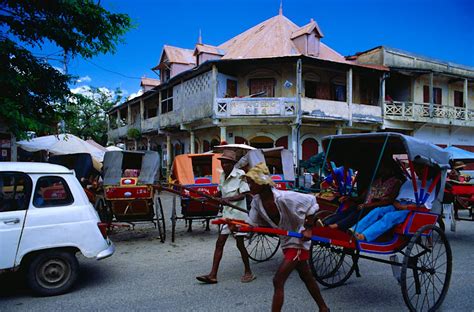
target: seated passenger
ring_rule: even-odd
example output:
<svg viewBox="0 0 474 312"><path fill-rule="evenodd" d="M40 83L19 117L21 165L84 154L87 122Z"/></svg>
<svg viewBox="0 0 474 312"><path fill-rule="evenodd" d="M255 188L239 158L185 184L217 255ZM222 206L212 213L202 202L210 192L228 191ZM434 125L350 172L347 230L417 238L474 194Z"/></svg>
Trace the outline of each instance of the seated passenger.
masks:
<svg viewBox="0 0 474 312"><path fill-rule="evenodd" d="M330 174L325 178L321 184L321 190L325 189L332 188L341 196L349 196L352 192L353 186L353 182L355 175L353 169L349 168L348 164L344 163L342 166L332 169Z"/></svg>
<svg viewBox="0 0 474 312"><path fill-rule="evenodd" d="M393 204L374 209L366 216L357 223L351 230L355 233L355 237L359 240L364 240L368 242L374 241L376 239L381 235L396 225L403 223L411 210L417 208L414 192L413 184L411 179L407 179L400 189L398 196ZM429 196L425 203L420 206L430 209L435 198L435 190ZM424 167L415 163L414 166L415 171L418 177L422 176ZM421 188L421 181L417 179L417 188L419 192ZM431 180L427 180L425 188L427 189L431 184Z"/></svg>
<svg viewBox="0 0 474 312"><path fill-rule="evenodd" d="M367 191L353 200L352 205L341 212L333 215L327 218L323 221L323 224L333 229L339 229L343 231L346 231L356 223L361 212L366 214L373 208L392 204L399 191L402 182L396 175L393 169L393 162L386 161L379 167L378 175L367 194ZM338 200L343 204L345 200L349 205L351 200L346 197L342 197Z"/></svg>
<svg viewBox="0 0 474 312"><path fill-rule="evenodd" d="M461 161L456 161L453 166L453 167L449 173L448 174L448 179L458 181L462 180L461 179L461 174L459 170L465 167L466 165Z"/></svg>

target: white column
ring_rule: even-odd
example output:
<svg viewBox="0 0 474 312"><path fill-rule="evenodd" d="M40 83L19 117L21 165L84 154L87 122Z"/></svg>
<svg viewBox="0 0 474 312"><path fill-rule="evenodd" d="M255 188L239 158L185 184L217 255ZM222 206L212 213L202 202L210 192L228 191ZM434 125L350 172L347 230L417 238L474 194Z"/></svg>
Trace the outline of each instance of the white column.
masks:
<svg viewBox="0 0 474 312"><path fill-rule="evenodd" d="M222 126L220 128L220 141L223 142L221 141L226 141L227 139L226 131L226 127Z"/></svg>
<svg viewBox="0 0 474 312"><path fill-rule="evenodd" d="M467 120L469 119L468 112L469 103L468 90L468 80L466 79L464 79L464 85L463 100L465 111L465 119Z"/></svg>
<svg viewBox="0 0 474 312"><path fill-rule="evenodd" d="M147 137L147 150L150 151L151 149L151 141L150 137Z"/></svg>
<svg viewBox="0 0 474 312"><path fill-rule="evenodd" d="M166 137L167 155L166 171L168 176L170 175L171 159L171 151L172 147L171 143L171 139L170 135L167 135Z"/></svg>
<svg viewBox="0 0 474 312"><path fill-rule="evenodd" d="M131 105L128 105L127 108L127 123L130 127L131 126L132 120L132 112Z"/></svg>
<svg viewBox="0 0 474 312"><path fill-rule="evenodd" d="M195 148L195 135L194 131L190 131L190 153L192 154L196 153Z"/></svg>
<svg viewBox="0 0 474 312"><path fill-rule="evenodd" d="M352 102L353 82L353 73L352 68L350 68L347 73L346 85L347 103L348 107L349 119L348 125L351 126L352 126Z"/></svg>
<svg viewBox="0 0 474 312"><path fill-rule="evenodd" d="M433 117L434 95L433 89L434 81L434 75L431 71L430 75L430 79L429 77L430 82L429 91L429 113L430 117Z"/></svg>
<svg viewBox="0 0 474 312"><path fill-rule="evenodd" d="M117 111L117 118L116 122L118 129L121 125L121 113L119 108Z"/></svg>
<svg viewBox="0 0 474 312"><path fill-rule="evenodd" d="M343 132L342 131L342 127L337 127L336 129L336 133L337 135L341 135Z"/></svg>
<svg viewBox="0 0 474 312"><path fill-rule="evenodd" d="M144 116L145 110L144 101L142 97L140 100L140 121L144 120Z"/></svg>
<svg viewBox="0 0 474 312"><path fill-rule="evenodd" d="M293 161L296 168L298 164L299 147L298 144L298 129L297 125L292 125L291 128L291 147L293 154Z"/></svg>

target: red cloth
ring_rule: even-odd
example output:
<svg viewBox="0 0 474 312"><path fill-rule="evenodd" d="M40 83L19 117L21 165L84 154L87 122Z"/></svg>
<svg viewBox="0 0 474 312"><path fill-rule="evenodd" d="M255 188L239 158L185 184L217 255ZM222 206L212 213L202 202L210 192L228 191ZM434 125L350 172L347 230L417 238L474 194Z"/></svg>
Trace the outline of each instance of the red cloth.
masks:
<svg viewBox="0 0 474 312"><path fill-rule="evenodd" d="M309 250L293 248L287 248L283 250L284 258L289 261L305 261L309 259Z"/></svg>

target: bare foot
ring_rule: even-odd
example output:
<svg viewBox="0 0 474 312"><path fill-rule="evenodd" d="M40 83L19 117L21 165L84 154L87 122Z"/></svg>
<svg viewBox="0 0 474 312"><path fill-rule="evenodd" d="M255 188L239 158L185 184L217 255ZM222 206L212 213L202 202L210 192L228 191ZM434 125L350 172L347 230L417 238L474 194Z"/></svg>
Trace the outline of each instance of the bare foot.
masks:
<svg viewBox="0 0 474 312"><path fill-rule="evenodd" d="M337 229L338 228L338 224L331 224L327 226L332 229Z"/></svg>
<svg viewBox="0 0 474 312"><path fill-rule="evenodd" d="M359 240L365 240L365 236L364 235L359 233L355 233L355 237Z"/></svg>

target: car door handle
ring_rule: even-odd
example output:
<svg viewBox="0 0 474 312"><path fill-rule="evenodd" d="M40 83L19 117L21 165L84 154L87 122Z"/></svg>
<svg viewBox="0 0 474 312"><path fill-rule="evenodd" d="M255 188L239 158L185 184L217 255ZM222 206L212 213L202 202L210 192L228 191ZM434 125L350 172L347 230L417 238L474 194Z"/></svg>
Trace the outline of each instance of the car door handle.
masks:
<svg viewBox="0 0 474 312"><path fill-rule="evenodd" d="M17 224L21 221L20 220L19 218L14 218L12 219L0 219L2 221L3 221L4 224Z"/></svg>

